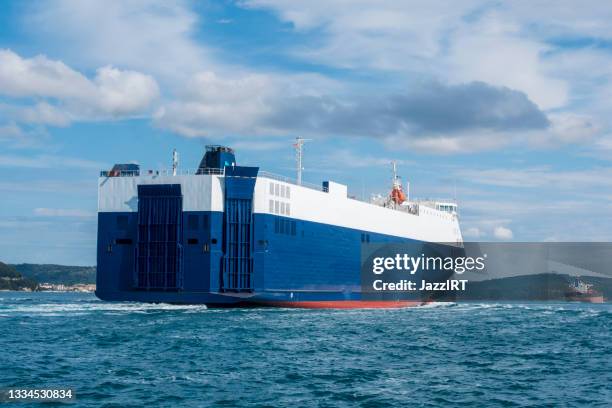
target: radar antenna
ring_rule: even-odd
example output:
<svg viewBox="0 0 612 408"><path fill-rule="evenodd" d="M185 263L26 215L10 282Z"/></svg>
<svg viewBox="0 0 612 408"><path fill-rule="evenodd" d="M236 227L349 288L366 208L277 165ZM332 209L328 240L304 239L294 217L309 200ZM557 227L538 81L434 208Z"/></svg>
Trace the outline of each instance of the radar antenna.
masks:
<svg viewBox="0 0 612 408"><path fill-rule="evenodd" d="M303 148L304 142L312 140L313 139L307 139L299 137L296 137L294 145L293 145L296 151L296 160L297 180L297 184L300 185L302 184L302 171L304 170L303 165Z"/></svg>

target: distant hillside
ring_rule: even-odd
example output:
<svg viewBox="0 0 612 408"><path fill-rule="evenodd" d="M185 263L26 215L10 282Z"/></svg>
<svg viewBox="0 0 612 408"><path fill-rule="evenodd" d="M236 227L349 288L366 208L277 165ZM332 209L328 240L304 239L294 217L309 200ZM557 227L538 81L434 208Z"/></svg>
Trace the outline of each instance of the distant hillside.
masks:
<svg viewBox="0 0 612 408"><path fill-rule="evenodd" d="M456 300L564 300L568 285L574 278L564 274L550 273L545 273L534 275L527 275L481 281L468 282L467 290L456 294ZM612 299L612 278L606 278L583 276L579 279L586 283L593 284L595 289L603 293L605 299Z"/></svg>
<svg viewBox="0 0 612 408"><path fill-rule="evenodd" d="M31 278L23 277L13 266L5 264L0 261L0 290L34 290L37 288L38 284L36 280Z"/></svg>
<svg viewBox="0 0 612 408"><path fill-rule="evenodd" d="M41 283L46 283L70 285L79 284L94 284L96 279L96 267L92 266L69 266L50 264L17 264L11 266L25 277L33 279Z"/></svg>

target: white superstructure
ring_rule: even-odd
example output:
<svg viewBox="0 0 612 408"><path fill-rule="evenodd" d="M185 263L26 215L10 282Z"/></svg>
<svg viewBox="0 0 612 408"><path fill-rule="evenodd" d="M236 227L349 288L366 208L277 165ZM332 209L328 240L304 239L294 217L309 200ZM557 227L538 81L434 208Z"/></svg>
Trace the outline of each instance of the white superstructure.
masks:
<svg viewBox="0 0 612 408"><path fill-rule="evenodd" d="M288 179L261 171L256 181L253 202L253 213L279 215L296 219L430 242L461 243L462 239L458 219L456 203L449 202L423 201L404 202L400 205L389 205L387 201L375 198L370 203L348 197L348 186L338 183L326 182L319 188L309 185L298 185ZM137 212L138 186L150 184L180 184L183 197L183 211L223 211L224 195L224 174L198 174L194 172L172 175L172 172L157 172L149 174L126 177L99 177L98 212Z"/></svg>

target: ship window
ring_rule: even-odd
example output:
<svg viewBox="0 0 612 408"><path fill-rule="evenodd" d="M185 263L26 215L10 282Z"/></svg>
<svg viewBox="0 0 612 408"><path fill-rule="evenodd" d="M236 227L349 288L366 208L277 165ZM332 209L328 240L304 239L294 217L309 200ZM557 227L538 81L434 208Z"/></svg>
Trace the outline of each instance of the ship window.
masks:
<svg viewBox="0 0 612 408"><path fill-rule="evenodd" d="M368 234L366 234L366 242L369 243L370 241L370 235Z"/></svg>
<svg viewBox="0 0 612 408"><path fill-rule="evenodd" d="M115 240L115 244L120 245L131 245L132 243L132 239L128 238L119 238Z"/></svg>
<svg viewBox="0 0 612 408"><path fill-rule="evenodd" d="M275 209L274 211L277 215L279 212L279 203L280 202L276 201L274 203L275 205Z"/></svg>
<svg viewBox="0 0 612 408"><path fill-rule="evenodd" d="M290 215L290 204L288 203L286 203L286 214L289 215Z"/></svg>
<svg viewBox="0 0 612 408"><path fill-rule="evenodd" d="M274 195L279 196L279 192L280 186L279 184L275 184L274 186L275 190Z"/></svg>
<svg viewBox="0 0 612 408"><path fill-rule="evenodd" d="M189 238L188 240L188 244L193 245L198 244L198 239L196 238Z"/></svg>
<svg viewBox="0 0 612 408"><path fill-rule="evenodd" d="M281 214L285 214L285 204L286 203L282 202L280 204L280 212Z"/></svg>
<svg viewBox="0 0 612 408"><path fill-rule="evenodd" d="M279 233L280 228L279 225L279 221L281 221L277 218L275 218L275 220L274 229L275 233Z"/></svg>
<svg viewBox="0 0 612 408"><path fill-rule="evenodd" d="M128 217L124 215L119 215L118 217L117 215L116 221L117 229L120 230L127 230L128 228Z"/></svg>
<svg viewBox="0 0 612 408"><path fill-rule="evenodd" d="M290 196L290 186L287 186L286 189L286 198L288 198L289 200Z"/></svg>
<svg viewBox="0 0 612 408"><path fill-rule="evenodd" d="M294 236L296 235L296 223L297 222L293 221L291 223L291 235Z"/></svg>
<svg viewBox="0 0 612 408"><path fill-rule="evenodd" d="M285 220L281 219L280 222L280 231L278 231L282 234L286 234L285 233L286 228L285 230L286 223Z"/></svg>
<svg viewBox="0 0 612 408"><path fill-rule="evenodd" d="M284 198L285 196L285 187L286 186L282 185L280 187L280 196Z"/></svg>
<svg viewBox="0 0 612 408"><path fill-rule="evenodd" d="M212 244L217 244L217 239L215 238L214 237L211 241Z"/></svg>
<svg viewBox="0 0 612 408"><path fill-rule="evenodd" d="M202 225L203 229L208 229L209 227L209 216L208 214L204 214L203 216L203 220Z"/></svg>
<svg viewBox="0 0 612 408"><path fill-rule="evenodd" d="M188 216L188 228L191 230L196 230L199 228L199 224L198 215L193 215L193 214Z"/></svg>
<svg viewBox="0 0 612 408"><path fill-rule="evenodd" d="M274 212L274 200L269 200L269 212L272 213Z"/></svg>
<svg viewBox="0 0 612 408"><path fill-rule="evenodd" d="M365 242L365 234L362 233L361 236L361 242Z"/></svg>
<svg viewBox="0 0 612 408"><path fill-rule="evenodd" d="M274 183L271 182L270 185L270 194L273 195L274 195Z"/></svg>

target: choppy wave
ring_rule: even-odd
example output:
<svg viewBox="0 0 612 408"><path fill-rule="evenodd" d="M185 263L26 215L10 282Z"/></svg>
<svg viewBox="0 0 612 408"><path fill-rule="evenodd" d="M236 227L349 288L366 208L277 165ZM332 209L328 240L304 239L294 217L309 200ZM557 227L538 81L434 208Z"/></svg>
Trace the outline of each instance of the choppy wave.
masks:
<svg viewBox="0 0 612 408"><path fill-rule="evenodd" d="M58 385L75 387L79 407L116 406L231 406L380 407L389 406L610 406L612 305L557 303L433 303L419 308L386 310L208 309L204 306L102 302L88 294L0 293L0 347L3 351L0 367L0 389L11 386L34 387Z"/></svg>
<svg viewBox="0 0 612 408"><path fill-rule="evenodd" d="M122 313L146 313L166 311L202 312L207 310L206 305L182 305L158 303L157 304L130 302L105 302L88 298L93 295L88 294L86 299L69 299L64 302L56 300L52 302L45 302L44 298L38 300L34 297L18 298L20 297L6 298L0 297L0 315L7 316L13 314L28 314L38 316L59 316L71 314L85 314L101 312ZM61 298L63 293L57 293L57 297Z"/></svg>

